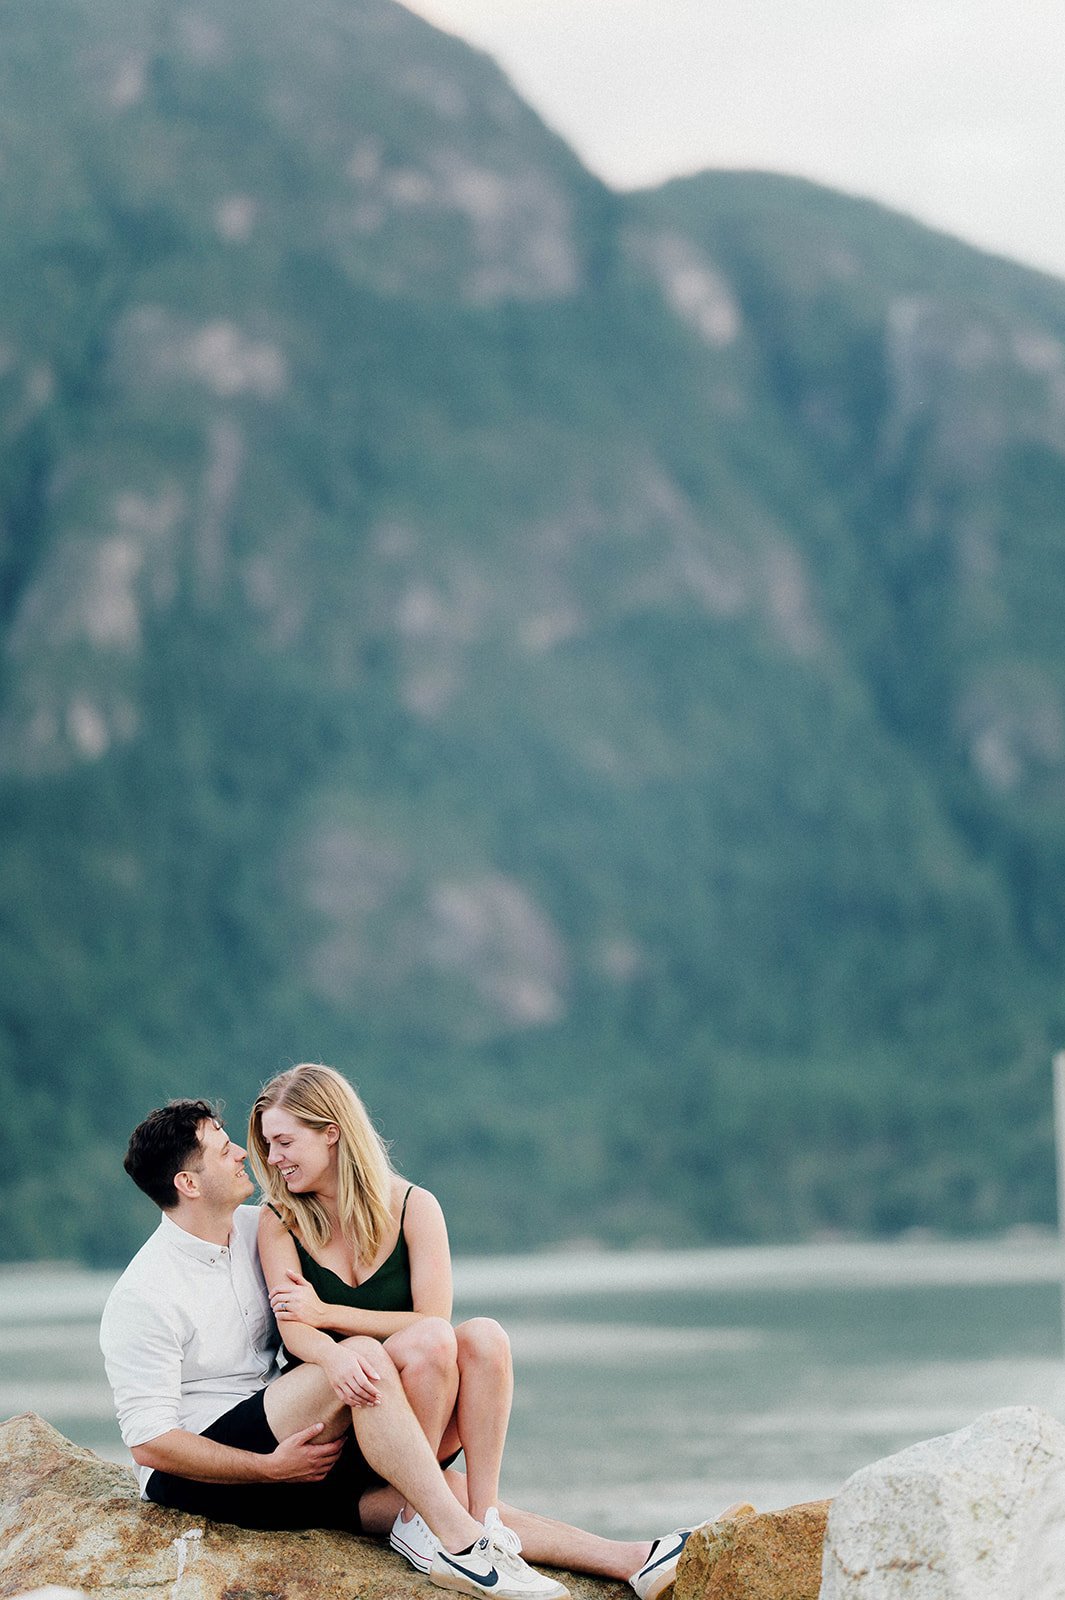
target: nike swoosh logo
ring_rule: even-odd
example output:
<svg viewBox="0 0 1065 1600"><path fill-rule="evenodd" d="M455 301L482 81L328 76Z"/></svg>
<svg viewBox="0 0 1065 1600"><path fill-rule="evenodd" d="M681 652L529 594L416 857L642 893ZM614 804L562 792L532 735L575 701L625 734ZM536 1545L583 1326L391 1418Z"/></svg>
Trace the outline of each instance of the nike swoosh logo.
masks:
<svg viewBox="0 0 1065 1600"><path fill-rule="evenodd" d="M456 1571L485 1588L491 1588L498 1584L500 1578L497 1571L493 1566L488 1574L475 1572L465 1568L456 1559L445 1552L441 1552L445 1559Z"/></svg>
<svg viewBox="0 0 1065 1600"><path fill-rule="evenodd" d="M672 1549L661 1556L650 1566L644 1569L646 1571L653 1571L658 1567L672 1559L684 1549L686 1541L680 1541L678 1544L673 1546Z"/></svg>

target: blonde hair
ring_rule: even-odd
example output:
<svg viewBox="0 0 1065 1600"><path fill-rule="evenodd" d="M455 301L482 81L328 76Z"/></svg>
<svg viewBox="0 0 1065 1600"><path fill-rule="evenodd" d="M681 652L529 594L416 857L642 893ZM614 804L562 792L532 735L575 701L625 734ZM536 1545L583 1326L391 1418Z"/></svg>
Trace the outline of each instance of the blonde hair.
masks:
<svg viewBox="0 0 1065 1600"><path fill-rule="evenodd" d="M290 1194L277 1169L268 1165L268 1144L262 1132L262 1115L271 1107L283 1108L311 1128L337 1127L340 1136L337 1142L337 1204L341 1232L353 1248L357 1259L368 1263L376 1257L391 1222L391 1180L394 1173L385 1143L371 1122L365 1106L351 1084L337 1071L321 1064L300 1064L275 1077L263 1087L253 1106L249 1119L248 1149L264 1196L279 1214L285 1226L295 1231L312 1252L325 1246L333 1235L330 1220L317 1196Z"/></svg>

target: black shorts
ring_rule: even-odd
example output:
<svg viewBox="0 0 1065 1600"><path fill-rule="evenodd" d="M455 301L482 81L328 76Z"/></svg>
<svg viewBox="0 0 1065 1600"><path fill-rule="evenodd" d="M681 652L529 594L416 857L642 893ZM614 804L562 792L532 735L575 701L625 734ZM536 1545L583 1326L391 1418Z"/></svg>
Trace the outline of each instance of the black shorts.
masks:
<svg viewBox="0 0 1065 1600"><path fill-rule="evenodd" d="M251 1483L229 1484L197 1482L157 1470L148 1478L145 1494L153 1502L212 1520L263 1530L327 1528L360 1533L359 1503L363 1494L384 1484L362 1455L354 1435L349 1432L339 1458L325 1479L315 1483ZM202 1432L203 1437L258 1454L270 1454L278 1444L265 1417L264 1388L233 1407Z"/></svg>

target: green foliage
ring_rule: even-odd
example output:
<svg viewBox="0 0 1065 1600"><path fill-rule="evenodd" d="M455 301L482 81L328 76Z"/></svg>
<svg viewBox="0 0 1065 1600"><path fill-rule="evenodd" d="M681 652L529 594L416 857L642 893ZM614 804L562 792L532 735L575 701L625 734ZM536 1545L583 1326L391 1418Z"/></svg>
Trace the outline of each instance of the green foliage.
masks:
<svg viewBox="0 0 1065 1600"><path fill-rule="evenodd" d="M5 178L0 226L0 954L2 1256L121 1261L151 1221L119 1166L128 1127L169 1095L224 1096L236 1131L260 1081L296 1059L329 1059L359 1082L403 1168L440 1192L460 1248L499 1248L573 1239L683 1243L932 1227L963 1231L1051 1219L1048 1056L1064 1025L1059 976L1065 917L1065 540L1060 419L1065 382L1065 289L872 206L787 179L719 172L623 199L594 182L482 58L385 0L244 0L196 11L107 0L8 0L0 15Z"/></svg>

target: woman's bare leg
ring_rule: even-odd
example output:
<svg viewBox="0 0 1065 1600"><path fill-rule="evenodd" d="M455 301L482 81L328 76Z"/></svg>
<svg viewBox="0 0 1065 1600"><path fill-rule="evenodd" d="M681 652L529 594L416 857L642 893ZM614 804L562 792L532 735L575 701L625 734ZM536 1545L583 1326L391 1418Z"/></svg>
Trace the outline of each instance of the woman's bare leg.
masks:
<svg viewBox="0 0 1065 1600"><path fill-rule="evenodd" d="M444 1459L460 1448L464 1451L470 1512L480 1522L490 1506L497 1505L502 1458L513 1397L513 1376L509 1339L500 1324L491 1318L474 1318L454 1329L440 1319L428 1318L384 1341L386 1350L392 1355L409 1401L435 1451ZM402 1515L408 1518L412 1508L405 1504Z"/></svg>
<svg viewBox="0 0 1065 1600"><path fill-rule="evenodd" d="M475 1318L456 1327L459 1386L454 1420L456 1440L464 1450L468 1504L471 1515L481 1522L489 1507L498 1505L500 1472L513 1397L513 1374L509 1339L499 1323L489 1318Z"/></svg>
<svg viewBox="0 0 1065 1600"><path fill-rule="evenodd" d="M459 1383L456 1332L444 1319L427 1317L387 1339L383 1346L393 1360L409 1404L421 1426L434 1455L439 1455L442 1438L455 1410ZM409 1520L413 1507L404 1503L403 1516Z"/></svg>
<svg viewBox="0 0 1065 1600"><path fill-rule="evenodd" d="M395 1364L375 1339L355 1337L344 1341L362 1350L379 1375L378 1403L350 1409L339 1406L322 1369L309 1363L269 1384L264 1395L265 1416L275 1438L282 1439L316 1421L324 1422L323 1438L337 1437L349 1420L363 1455L370 1466L397 1489L387 1491L395 1500L394 1513L406 1496L447 1550L456 1551L469 1547L483 1532L469 1514L463 1497L448 1483L406 1398Z"/></svg>

